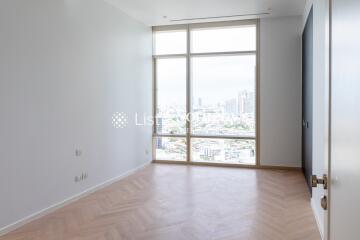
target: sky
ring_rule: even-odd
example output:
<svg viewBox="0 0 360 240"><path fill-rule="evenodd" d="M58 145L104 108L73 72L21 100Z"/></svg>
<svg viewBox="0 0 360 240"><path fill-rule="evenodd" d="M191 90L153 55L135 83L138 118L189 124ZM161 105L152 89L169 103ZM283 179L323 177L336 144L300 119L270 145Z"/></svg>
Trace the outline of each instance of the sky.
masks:
<svg viewBox="0 0 360 240"><path fill-rule="evenodd" d="M251 91L255 91L256 67L256 55L239 55L237 56L195 57L191 57L191 67L192 99L196 104L201 97L203 104L216 104L236 97L239 92L244 90ZM192 52L207 52L211 51L215 52L230 51L250 51L256 49L256 28L253 26L241 26L222 29L216 28L196 29L191 32L192 45ZM186 58L173 58L163 59L157 59L157 75L158 97L158 104L175 105L185 105L186 101ZM186 53L186 30L161 32L155 35L155 54L173 54Z"/></svg>
<svg viewBox="0 0 360 240"><path fill-rule="evenodd" d="M221 56L217 57L196 57L192 58L192 72L191 76L192 84L192 97L196 102L200 97L202 100L203 104L216 104L236 97L240 91L245 90L254 92L255 88L255 84L256 60L255 56ZM162 59L158 60L157 65L158 70L157 73L158 100L159 104L165 103L168 105L185 105L186 101L186 62L185 58L177 58L173 59Z"/></svg>

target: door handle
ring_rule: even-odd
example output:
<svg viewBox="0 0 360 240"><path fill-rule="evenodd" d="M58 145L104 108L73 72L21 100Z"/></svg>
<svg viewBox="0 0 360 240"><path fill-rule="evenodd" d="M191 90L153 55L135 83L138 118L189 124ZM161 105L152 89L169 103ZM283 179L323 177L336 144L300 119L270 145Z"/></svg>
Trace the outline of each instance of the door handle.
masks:
<svg viewBox="0 0 360 240"><path fill-rule="evenodd" d="M320 184L323 185L324 189L327 189L328 187L328 179L326 174L324 174L322 179L317 177L316 175L312 175L311 179L311 183L312 187L317 187L319 183Z"/></svg>

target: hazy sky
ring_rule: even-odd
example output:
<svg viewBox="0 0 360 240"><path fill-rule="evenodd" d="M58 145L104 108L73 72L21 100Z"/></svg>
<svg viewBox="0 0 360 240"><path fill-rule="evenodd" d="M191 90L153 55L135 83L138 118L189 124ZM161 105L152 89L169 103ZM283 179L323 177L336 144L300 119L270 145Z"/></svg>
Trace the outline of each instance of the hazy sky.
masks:
<svg viewBox="0 0 360 240"><path fill-rule="evenodd" d="M238 93L243 90L254 91L255 87L255 71L256 69L255 56L224 56L219 57L194 57L192 60L192 83L193 99L196 103L201 97L203 104L215 104L236 97ZM176 103L180 105L181 101L185 106L186 90L186 59L177 58L175 59L164 59L158 60L157 66L158 100L158 104L165 103L169 105Z"/></svg>
<svg viewBox="0 0 360 240"><path fill-rule="evenodd" d="M192 80L193 98L196 102L198 98L202 98L203 104L215 104L232 98L236 98L239 92L243 90L254 91L255 87L255 56L223 56L219 57L198 57L192 59Z"/></svg>
<svg viewBox="0 0 360 240"><path fill-rule="evenodd" d="M228 56L206 57L192 57L191 62L192 97L195 104L201 97L203 104L214 104L225 101L229 99L237 97L238 92L243 90L254 91L255 87L256 58L254 54L249 56ZM252 26L245 27L234 27L222 29L197 29L192 32L192 52L204 52L213 51L217 52L228 51L256 50L256 28ZM171 59L157 59L158 104L174 105L175 103L185 105L186 101L186 58L175 58ZM186 31L172 31L156 34L155 49L156 54L163 54L186 53Z"/></svg>

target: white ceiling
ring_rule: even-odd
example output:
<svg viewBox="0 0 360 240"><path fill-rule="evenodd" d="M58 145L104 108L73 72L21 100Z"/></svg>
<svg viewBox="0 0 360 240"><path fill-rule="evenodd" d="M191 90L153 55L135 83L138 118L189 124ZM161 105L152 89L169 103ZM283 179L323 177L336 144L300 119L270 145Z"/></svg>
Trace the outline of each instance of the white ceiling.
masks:
<svg viewBox="0 0 360 240"><path fill-rule="evenodd" d="M293 16L298 15L302 15L305 5L305 0L104 0L116 6L128 15L150 26L177 24L181 23L228 20L256 18L256 16L219 18L187 21L170 21L176 19L202 18L213 17L252 14L268 12L271 14L267 15L262 15L261 17Z"/></svg>

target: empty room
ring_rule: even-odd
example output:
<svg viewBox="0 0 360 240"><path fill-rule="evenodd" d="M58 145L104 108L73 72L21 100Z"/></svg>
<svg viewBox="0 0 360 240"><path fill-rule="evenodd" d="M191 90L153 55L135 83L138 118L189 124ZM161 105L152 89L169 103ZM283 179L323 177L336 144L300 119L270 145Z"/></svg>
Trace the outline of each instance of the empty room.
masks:
<svg viewBox="0 0 360 240"><path fill-rule="evenodd" d="M360 33L360 2L355 0L65 0L0 0L0 240L360 240L359 219L360 185L360 111L358 90L360 86Z"/></svg>

